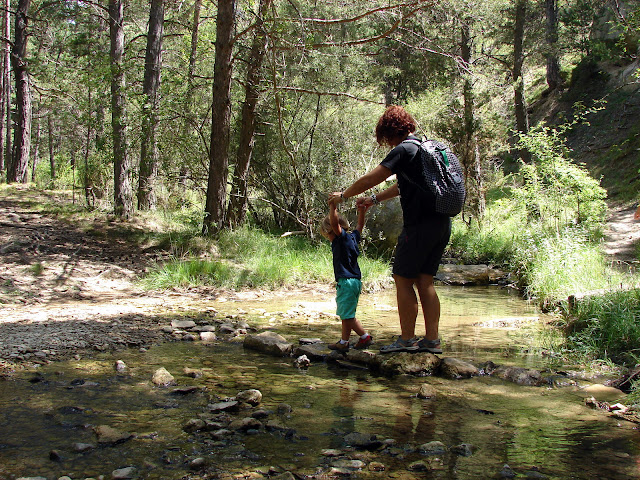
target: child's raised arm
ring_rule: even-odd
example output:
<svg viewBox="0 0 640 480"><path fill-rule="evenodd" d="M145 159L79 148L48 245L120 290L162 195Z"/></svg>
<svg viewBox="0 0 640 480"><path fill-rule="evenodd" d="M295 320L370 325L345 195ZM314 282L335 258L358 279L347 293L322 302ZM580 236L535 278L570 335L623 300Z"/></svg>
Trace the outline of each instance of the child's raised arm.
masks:
<svg viewBox="0 0 640 480"><path fill-rule="evenodd" d="M332 229L335 235L340 236L342 232L342 229L340 225L339 220L336 204L329 201L329 218Z"/></svg>

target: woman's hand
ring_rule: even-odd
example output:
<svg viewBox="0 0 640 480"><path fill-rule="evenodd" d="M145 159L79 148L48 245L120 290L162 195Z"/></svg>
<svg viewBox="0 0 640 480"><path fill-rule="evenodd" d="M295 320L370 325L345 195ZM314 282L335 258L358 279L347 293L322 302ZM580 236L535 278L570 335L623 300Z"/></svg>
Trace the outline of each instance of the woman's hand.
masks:
<svg viewBox="0 0 640 480"><path fill-rule="evenodd" d="M370 207L374 205L374 203L371 197L369 196L363 196L365 197L360 197L356 200L356 204L358 208L363 207L368 209Z"/></svg>
<svg viewBox="0 0 640 480"><path fill-rule="evenodd" d="M334 192L329 195L328 199L328 203L331 204L336 205L344 201L343 192Z"/></svg>

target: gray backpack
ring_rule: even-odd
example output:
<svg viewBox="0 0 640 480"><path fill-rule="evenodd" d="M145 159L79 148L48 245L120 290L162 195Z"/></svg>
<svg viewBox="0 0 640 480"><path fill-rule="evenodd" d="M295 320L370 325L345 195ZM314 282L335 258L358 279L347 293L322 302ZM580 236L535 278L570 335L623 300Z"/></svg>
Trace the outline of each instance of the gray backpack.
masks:
<svg viewBox="0 0 640 480"><path fill-rule="evenodd" d="M414 139L406 139L405 142L411 142L419 147L420 155L416 155L414 160L422 163L421 168L415 169L422 173L416 178L411 178L404 172L400 173L406 180L418 188L424 195L428 203L437 213L453 217L461 212L464 204L465 196L465 188L463 171L457 157L447 146L440 142L426 139L420 142Z"/></svg>

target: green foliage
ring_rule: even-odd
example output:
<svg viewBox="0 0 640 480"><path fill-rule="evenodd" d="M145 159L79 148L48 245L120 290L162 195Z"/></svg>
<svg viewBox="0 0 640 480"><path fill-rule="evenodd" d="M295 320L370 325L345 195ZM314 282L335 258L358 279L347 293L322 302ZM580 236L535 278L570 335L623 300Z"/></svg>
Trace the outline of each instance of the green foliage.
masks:
<svg viewBox="0 0 640 480"><path fill-rule="evenodd" d="M605 218L606 208L606 192L582 165L577 165L568 159L570 152L565 143L564 134L572 124L566 124L559 127L551 127L540 124L530 129L528 134L519 136L518 146L531 152L532 163L523 163L520 170L521 185L514 189L516 199L525 207L528 219L538 221L543 225L550 225L558 232L571 225L578 225L594 234L599 233Z"/></svg>
<svg viewBox="0 0 640 480"><path fill-rule="evenodd" d="M183 287L191 285L210 285L233 288L252 287L274 288L286 286L294 286L312 282L333 283L333 272L331 250L328 244L318 244L302 237L282 237L271 235L254 228L242 228L237 230L221 232L216 243L218 254L215 259L208 260L185 258L177 258L158 267L143 280L143 284L150 288L158 288ZM359 258L365 289L372 290L388 283L390 277L388 263L369 258L364 255Z"/></svg>
<svg viewBox="0 0 640 480"><path fill-rule="evenodd" d="M514 257L514 263L518 269L520 277L528 296L536 298L547 305L566 300L569 295L579 292L608 288L616 284L621 276L608 268L599 245L592 243L587 236L579 230L565 229L559 234L546 236L530 232L518 241Z"/></svg>
<svg viewBox="0 0 640 480"><path fill-rule="evenodd" d="M640 360L640 288L628 290L619 290L598 296L590 296L578 301L575 308L571 313L567 327L570 332L567 338L567 347L578 351L592 359L610 359L614 361L633 365Z"/></svg>
<svg viewBox="0 0 640 480"><path fill-rule="evenodd" d="M488 204L485 218L481 224L474 222L470 225L465 224L459 216L453 222L452 234L447 254L467 264L485 263L499 265L512 265L515 254L515 250L522 234L527 229L521 212L514 211L514 202L509 198L502 200L497 200Z"/></svg>

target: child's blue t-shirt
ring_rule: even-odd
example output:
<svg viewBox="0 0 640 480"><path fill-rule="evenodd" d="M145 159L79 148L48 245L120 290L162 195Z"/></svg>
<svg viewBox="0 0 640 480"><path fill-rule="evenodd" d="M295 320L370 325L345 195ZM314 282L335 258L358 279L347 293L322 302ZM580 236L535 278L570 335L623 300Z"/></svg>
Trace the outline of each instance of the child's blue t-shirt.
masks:
<svg viewBox="0 0 640 480"><path fill-rule="evenodd" d="M358 245L361 239L360 231L356 230L352 232L346 232L343 228L341 234L333 239L331 245L333 256L333 261L334 273L336 281L341 278L352 278L361 279L361 273L357 259L360 253Z"/></svg>

